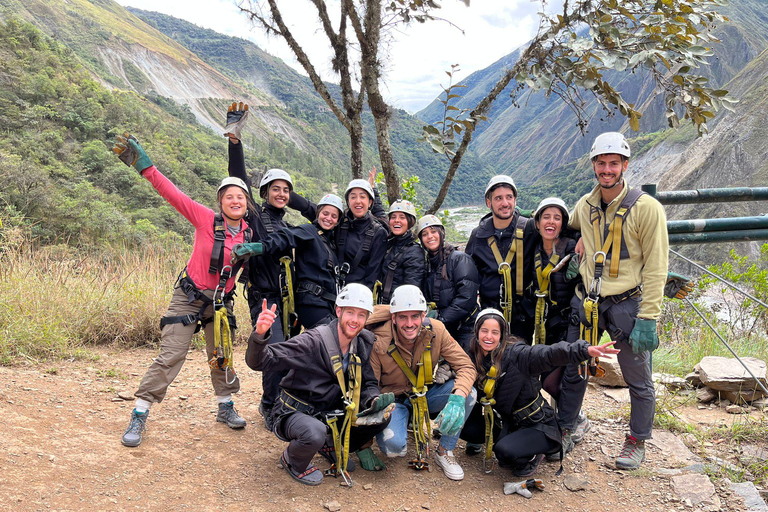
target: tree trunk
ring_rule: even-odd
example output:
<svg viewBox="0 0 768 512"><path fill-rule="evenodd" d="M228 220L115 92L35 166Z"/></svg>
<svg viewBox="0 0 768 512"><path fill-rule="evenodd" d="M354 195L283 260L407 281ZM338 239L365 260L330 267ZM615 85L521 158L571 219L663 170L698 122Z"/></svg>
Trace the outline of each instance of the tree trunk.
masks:
<svg viewBox="0 0 768 512"><path fill-rule="evenodd" d="M351 146L350 162L353 179L359 179L364 177L363 164L363 130L361 118L359 115L351 119L349 134Z"/></svg>

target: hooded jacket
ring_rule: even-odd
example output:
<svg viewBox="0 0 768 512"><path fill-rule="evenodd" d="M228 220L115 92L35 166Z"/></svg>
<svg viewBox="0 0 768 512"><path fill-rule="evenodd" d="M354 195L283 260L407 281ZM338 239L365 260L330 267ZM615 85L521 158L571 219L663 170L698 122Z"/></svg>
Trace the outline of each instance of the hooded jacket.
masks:
<svg viewBox="0 0 768 512"><path fill-rule="evenodd" d="M477 296L480 283L480 278L476 267L470 256L446 244L443 249L434 254L428 254L428 268L424 286L425 296L428 302L434 302L437 307L437 319L444 323L446 327L450 332L454 333L465 324L472 325L478 308Z"/></svg>
<svg viewBox="0 0 768 512"><path fill-rule="evenodd" d="M409 284L422 288L426 270L425 253L422 247L416 243L413 232L409 230L402 235L389 237L378 280L382 283L382 292L379 298L379 304L389 304L392 293L398 286ZM391 285L387 290L387 284L390 272L392 273L392 280Z"/></svg>

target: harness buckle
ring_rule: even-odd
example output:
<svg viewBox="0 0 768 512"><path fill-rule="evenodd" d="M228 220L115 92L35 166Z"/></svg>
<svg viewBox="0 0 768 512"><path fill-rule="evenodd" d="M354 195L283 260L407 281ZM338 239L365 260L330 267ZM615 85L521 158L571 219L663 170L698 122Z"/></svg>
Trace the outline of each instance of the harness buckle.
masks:
<svg viewBox="0 0 768 512"><path fill-rule="evenodd" d="M506 262L507 261L502 261L498 266L498 272L501 274L505 268L510 269L511 272L511 267L510 263Z"/></svg>
<svg viewBox="0 0 768 512"><path fill-rule="evenodd" d="M549 295L545 292L537 291L536 290L535 295L538 298L545 298Z"/></svg>
<svg viewBox="0 0 768 512"><path fill-rule="evenodd" d="M605 260L607 254L603 251L596 251L593 257L593 261L602 265ZM598 257L602 255L602 261L598 262Z"/></svg>

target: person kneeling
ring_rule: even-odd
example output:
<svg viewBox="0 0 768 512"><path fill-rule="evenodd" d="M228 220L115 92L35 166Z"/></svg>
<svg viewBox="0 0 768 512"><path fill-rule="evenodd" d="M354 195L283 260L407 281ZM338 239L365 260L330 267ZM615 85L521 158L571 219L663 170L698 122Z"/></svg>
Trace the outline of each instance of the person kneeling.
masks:
<svg viewBox="0 0 768 512"><path fill-rule="evenodd" d="M279 461L292 478L308 486L322 483L323 475L310 461L318 451L332 462L329 474L342 476L348 485L353 485L347 471L354 469L348 458L350 451L357 451L363 468L369 470L383 469L383 465L366 445L388 425L395 397L390 393L381 395L369 361L374 339L371 332L362 330L373 307L372 291L360 284L350 284L341 290L335 302L338 319L329 324L316 327L281 343L268 345L272 325L276 319L275 306L268 308L265 300L253 331L248 341L246 363L254 370L289 371L280 383L280 391L277 402L271 412L273 431L277 437L290 443Z"/></svg>

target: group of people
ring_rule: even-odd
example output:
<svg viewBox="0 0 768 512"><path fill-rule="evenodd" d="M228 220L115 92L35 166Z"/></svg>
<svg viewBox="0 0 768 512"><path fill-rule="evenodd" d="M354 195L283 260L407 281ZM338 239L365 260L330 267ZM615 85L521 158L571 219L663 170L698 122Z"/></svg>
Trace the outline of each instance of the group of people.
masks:
<svg viewBox="0 0 768 512"><path fill-rule="evenodd" d="M464 252L446 242L445 229L438 216L418 217L413 203L398 199L385 212L372 178L351 180L342 198L329 193L315 204L295 192L290 174L277 168L265 172L258 186L259 205L246 173L240 134L248 115L247 105L234 103L229 109L225 136L229 137L229 175L218 188L219 213L191 200L159 172L136 139L126 133L113 148L123 162L136 168L166 200L196 227L192 256L177 281L168 311L161 320L161 350L141 381L123 445L139 446L152 403L160 402L184 362L193 333L204 328L212 382L219 406L217 420L236 430L247 426L232 402L240 383L232 365L231 334L236 327L231 306L238 272L242 268L253 330L248 340L245 363L262 374L261 412L266 428L288 444L279 461L291 477L309 486L321 483L324 475L311 461L318 452L331 462L330 473L347 479L356 465L352 452L367 471L386 467L371 448L374 440L387 458L407 456L409 429L413 432L415 455L408 464L418 470L435 464L453 481L465 475L453 452L460 438L466 441L466 455L482 455L488 471L495 462L523 479L534 474L544 457L560 461L591 427L581 408L588 378L601 373L599 358L616 353L632 399L629 431L615 465L622 469L638 468L645 456L644 442L651 437L655 403L649 355L658 345L656 323L664 293L673 297L685 284L667 277L668 245L664 210L656 200L627 185L625 178L631 151L622 134L611 132L596 137L589 156L598 185L570 211L560 198L544 198L529 219L516 206L519 191L509 176L492 177L483 197L490 211L473 231ZM292 227L283 221L286 207L296 210L311 222ZM543 388L554 398L552 406L540 394ZM603 331L613 340L601 345ZM433 451L432 436L440 438Z"/></svg>

